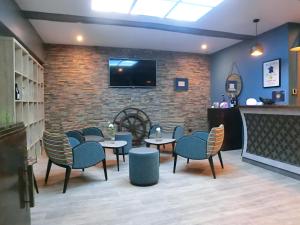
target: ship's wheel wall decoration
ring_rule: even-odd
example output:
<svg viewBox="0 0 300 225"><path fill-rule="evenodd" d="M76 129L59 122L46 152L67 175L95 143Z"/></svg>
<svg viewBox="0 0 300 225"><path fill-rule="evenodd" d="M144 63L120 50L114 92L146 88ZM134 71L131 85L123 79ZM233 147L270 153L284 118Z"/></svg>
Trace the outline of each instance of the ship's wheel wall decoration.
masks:
<svg viewBox="0 0 300 225"><path fill-rule="evenodd" d="M131 132L133 137L133 145L136 146L143 144L143 140L147 137L148 133L149 130L151 126L151 122L149 116L143 111L137 108L125 108L117 114L114 118L113 123L117 125L117 131L120 132Z"/></svg>

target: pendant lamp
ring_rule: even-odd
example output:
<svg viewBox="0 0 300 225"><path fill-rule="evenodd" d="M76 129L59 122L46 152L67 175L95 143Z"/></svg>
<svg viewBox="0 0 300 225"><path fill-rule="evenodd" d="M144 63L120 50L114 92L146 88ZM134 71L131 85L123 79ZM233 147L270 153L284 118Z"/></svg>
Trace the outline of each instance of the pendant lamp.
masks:
<svg viewBox="0 0 300 225"><path fill-rule="evenodd" d="M255 23L256 27L256 33L255 37L256 41L255 45L252 46L250 50L250 55L256 57L262 55L264 53L264 49L263 49L262 45L257 42L257 30L258 22L260 21L259 19L255 19L254 18L253 23Z"/></svg>

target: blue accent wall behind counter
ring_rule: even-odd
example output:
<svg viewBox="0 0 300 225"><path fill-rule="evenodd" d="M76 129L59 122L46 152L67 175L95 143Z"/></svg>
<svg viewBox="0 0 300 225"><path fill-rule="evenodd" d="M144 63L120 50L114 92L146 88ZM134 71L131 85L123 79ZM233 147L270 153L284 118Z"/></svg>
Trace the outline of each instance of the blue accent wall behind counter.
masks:
<svg viewBox="0 0 300 225"><path fill-rule="evenodd" d="M233 46L227 48L216 53L211 56L210 67L211 65L211 102L217 101L221 102L221 95L225 94L225 85L226 79L230 72L231 72L233 63L236 63L243 81L243 88L240 96L239 97L239 102L241 105L245 105L247 99L252 97L258 100L259 97L268 98L272 98L272 91L277 90L281 90L285 91L285 100L282 104L288 104L289 100L289 60L288 37L289 33L288 24L286 24L258 36L258 41L264 46L264 55L257 57L250 56L250 49L253 44L255 44L255 40L244 41ZM274 88L263 88L262 75L262 66L263 62L275 59L280 57L281 61L281 86ZM237 72L235 68L234 72Z"/></svg>

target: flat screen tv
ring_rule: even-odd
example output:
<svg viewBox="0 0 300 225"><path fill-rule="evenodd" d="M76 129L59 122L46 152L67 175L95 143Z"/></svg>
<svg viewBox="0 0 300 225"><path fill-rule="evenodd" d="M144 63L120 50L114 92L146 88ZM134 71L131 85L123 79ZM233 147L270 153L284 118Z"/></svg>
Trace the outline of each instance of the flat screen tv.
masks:
<svg viewBox="0 0 300 225"><path fill-rule="evenodd" d="M156 61L154 60L134 59L130 59L110 58L109 61L110 87L156 87Z"/></svg>

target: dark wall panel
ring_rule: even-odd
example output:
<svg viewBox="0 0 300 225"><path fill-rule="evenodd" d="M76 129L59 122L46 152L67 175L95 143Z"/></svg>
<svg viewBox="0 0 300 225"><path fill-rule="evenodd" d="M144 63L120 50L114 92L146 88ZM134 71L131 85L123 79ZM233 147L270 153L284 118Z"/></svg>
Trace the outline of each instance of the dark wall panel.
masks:
<svg viewBox="0 0 300 225"><path fill-rule="evenodd" d="M0 35L5 36L14 36L23 44L24 44L27 49L42 61L44 60L45 55L43 47L43 43L41 39L36 31L28 20L23 17L17 4L12 0L0 0Z"/></svg>

